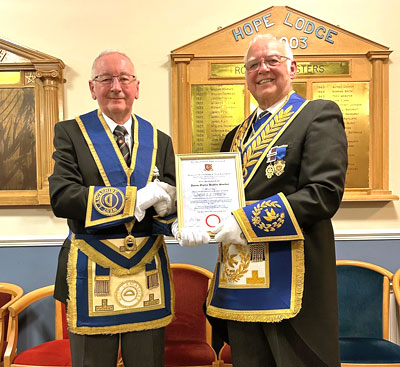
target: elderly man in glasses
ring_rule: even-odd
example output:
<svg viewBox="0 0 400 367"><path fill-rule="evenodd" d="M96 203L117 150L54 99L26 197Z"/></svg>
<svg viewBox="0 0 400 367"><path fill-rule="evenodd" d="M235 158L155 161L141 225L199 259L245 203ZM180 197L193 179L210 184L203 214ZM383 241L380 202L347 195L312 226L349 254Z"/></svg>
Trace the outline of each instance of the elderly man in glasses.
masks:
<svg viewBox="0 0 400 367"><path fill-rule="evenodd" d="M132 113L133 103L139 96L139 83L133 63L125 54L116 51L102 52L94 61L89 85L92 98L98 102L99 109L56 124L54 141L55 151L53 158L55 162L54 172L49 179L51 203L54 214L59 217L67 218L70 232L60 251L55 287L55 298L67 304L67 311L72 360L73 367L116 367L119 345L125 367L164 367L164 329L173 317L172 287L167 253L163 235L171 235L171 224L175 218L175 177L174 154L170 137L160 131L152 124L139 116ZM182 239L186 245L197 244L199 239L193 233L189 239Z"/></svg>
<svg viewBox="0 0 400 367"><path fill-rule="evenodd" d="M296 75L296 64L289 46L270 35L257 36L252 42L245 57L246 81L249 90L258 103L258 107L249 117L226 136L221 150L241 152L246 205L234 211L231 217L215 229L215 239L221 247L213 284L207 300L207 313L216 328L231 346L233 367L306 367L339 366L337 304L334 236L330 219L338 209L343 194L347 164L347 143L341 111L334 102L323 100L308 101L292 91L292 82Z"/></svg>

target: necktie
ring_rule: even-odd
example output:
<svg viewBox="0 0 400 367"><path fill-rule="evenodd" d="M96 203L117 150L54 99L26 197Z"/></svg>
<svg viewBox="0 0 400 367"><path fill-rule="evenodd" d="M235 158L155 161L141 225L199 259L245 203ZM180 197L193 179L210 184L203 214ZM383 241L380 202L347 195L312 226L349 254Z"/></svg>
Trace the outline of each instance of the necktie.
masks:
<svg viewBox="0 0 400 367"><path fill-rule="evenodd" d="M254 131L257 131L262 124L269 118L271 114L268 110L262 112L254 123L253 126Z"/></svg>
<svg viewBox="0 0 400 367"><path fill-rule="evenodd" d="M130 164L130 153L128 145L126 144L125 137L128 134L126 129L122 126L119 125L115 128L113 133L117 144L123 156L123 157L129 167Z"/></svg>

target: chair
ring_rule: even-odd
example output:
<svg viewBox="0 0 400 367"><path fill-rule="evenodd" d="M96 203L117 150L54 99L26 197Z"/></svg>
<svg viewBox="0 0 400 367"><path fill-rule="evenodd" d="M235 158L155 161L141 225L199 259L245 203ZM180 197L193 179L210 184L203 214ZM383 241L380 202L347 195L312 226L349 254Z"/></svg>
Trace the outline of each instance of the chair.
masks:
<svg viewBox="0 0 400 367"><path fill-rule="evenodd" d="M17 301L9 307L10 317L10 324L8 336L8 343L4 357L4 367L20 367L27 366L31 367L50 366L72 366L71 359L68 335L66 324L65 308L63 303L55 301L56 314L55 329L55 340L49 341L28 349L17 355L18 329L18 315L35 302L49 296L52 296L54 291L54 285L39 288L24 295Z"/></svg>
<svg viewBox="0 0 400 367"><path fill-rule="evenodd" d="M393 283L393 291L394 293L397 306L397 327L400 328L400 267L395 273L394 275L392 285Z"/></svg>
<svg viewBox="0 0 400 367"><path fill-rule="evenodd" d="M225 343L222 347L218 354L218 364L215 365L215 367L232 367L232 362L231 349L229 345Z"/></svg>
<svg viewBox="0 0 400 367"><path fill-rule="evenodd" d="M396 272L393 278L393 290L395 295L396 301L398 308L398 316L400 319L400 267Z"/></svg>
<svg viewBox="0 0 400 367"><path fill-rule="evenodd" d="M9 321L9 312L8 307L20 298L23 294L23 290L20 286L13 284L0 282L0 366L3 366L3 357L5 350L7 346L7 333Z"/></svg>
<svg viewBox="0 0 400 367"><path fill-rule="evenodd" d="M165 362L165 367L200 366L212 366L217 360L216 354L214 350L211 346L211 327L206 318L203 310L203 306L212 276L211 272L198 266L186 264L171 264L172 273L175 292L175 317L171 324L166 327Z"/></svg>
<svg viewBox="0 0 400 367"><path fill-rule="evenodd" d="M336 261L337 269L338 298L339 318L339 342L342 366L400 366L400 346L389 341L389 310L390 282L394 276L391 272L379 266L365 262L348 260L340 260Z"/></svg>

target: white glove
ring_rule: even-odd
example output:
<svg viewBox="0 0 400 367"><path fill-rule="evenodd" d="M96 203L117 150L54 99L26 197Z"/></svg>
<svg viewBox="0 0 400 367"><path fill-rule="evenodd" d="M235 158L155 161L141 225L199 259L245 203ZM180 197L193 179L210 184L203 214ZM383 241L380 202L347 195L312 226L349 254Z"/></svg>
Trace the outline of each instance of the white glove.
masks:
<svg viewBox="0 0 400 367"><path fill-rule="evenodd" d="M156 180L155 183L160 187L169 195L171 200L167 201L168 200L162 200L153 205L155 206L154 207L156 212L160 217L164 217L171 214L176 212L176 188L173 186L165 182L163 182Z"/></svg>
<svg viewBox="0 0 400 367"><path fill-rule="evenodd" d="M135 216L139 222L144 218L146 209L162 201L169 202L171 201L171 199L167 192L154 182L149 182L146 186L137 191L135 209Z"/></svg>
<svg viewBox="0 0 400 367"><path fill-rule="evenodd" d="M180 234L178 228L178 222L176 219L171 226L171 230L175 238L178 242L180 246L185 247L195 247L204 244L208 244L210 240L210 236L208 234L205 230L201 230L197 228L182 228Z"/></svg>
<svg viewBox="0 0 400 367"><path fill-rule="evenodd" d="M247 245L247 241L241 229L233 215L232 215L224 221L219 224L216 228L211 231L216 234L215 241L224 244L238 244Z"/></svg>

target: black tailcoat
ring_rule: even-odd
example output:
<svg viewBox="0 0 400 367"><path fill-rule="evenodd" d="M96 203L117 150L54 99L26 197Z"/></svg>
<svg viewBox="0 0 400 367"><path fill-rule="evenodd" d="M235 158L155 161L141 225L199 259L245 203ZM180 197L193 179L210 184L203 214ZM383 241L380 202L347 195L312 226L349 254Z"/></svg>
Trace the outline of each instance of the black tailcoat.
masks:
<svg viewBox="0 0 400 367"><path fill-rule="evenodd" d="M85 219L89 186L105 186L85 139L76 121L72 119L56 123L54 141L55 150L53 157L55 163L54 172L49 178L51 204L54 214L58 217L67 218L69 228L73 233L86 234ZM171 138L157 129L157 147L156 165L160 173L160 180L175 186L175 166L174 155ZM66 279L68 254L70 245L70 241L66 238L59 255L58 266L55 285L55 298L65 303L68 296L68 291ZM155 213L153 208L149 208L144 219L139 223L135 223L132 233L152 233L152 217ZM121 225L97 231L96 234L122 234L127 233L125 226Z"/></svg>
<svg viewBox="0 0 400 367"><path fill-rule="evenodd" d="M331 219L338 209L343 195L347 163L347 142L342 114L339 108L333 101L315 100L308 103L274 144L276 146L287 145L284 173L279 176L275 175L268 180L265 173L267 165L266 160L261 164L254 176L245 189L246 200L261 200L281 192L286 196L304 234L305 270L304 291L301 310L298 315L288 321L308 346L329 366L339 366L337 293L335 245ZM237 127L225 137L221 151L229 151L237 129Z"/></svg>

